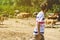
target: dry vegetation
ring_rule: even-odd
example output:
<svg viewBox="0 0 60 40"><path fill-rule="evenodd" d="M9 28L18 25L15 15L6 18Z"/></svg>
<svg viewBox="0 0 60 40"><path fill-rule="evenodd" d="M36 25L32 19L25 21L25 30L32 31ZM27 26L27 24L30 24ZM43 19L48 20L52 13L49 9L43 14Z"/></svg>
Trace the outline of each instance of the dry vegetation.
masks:
<svg viewBox="0 0 60 40"><path fill-rule="evenodd" d="M30 40L28 39L32 38L33 29L35 25L35 18L31 18L25 19L27 18L23 19L9 19L4 21L3 24L5 25L0 25L0 40ZM44 36L45 34L45 39L48 40L60 40L60 28L45 28L45 32Z"/></svg>

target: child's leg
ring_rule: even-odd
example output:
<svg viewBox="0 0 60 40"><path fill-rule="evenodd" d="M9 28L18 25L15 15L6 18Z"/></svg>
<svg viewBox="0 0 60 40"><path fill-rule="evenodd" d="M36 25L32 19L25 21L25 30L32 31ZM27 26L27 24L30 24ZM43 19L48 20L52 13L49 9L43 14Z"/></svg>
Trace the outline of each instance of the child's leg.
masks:
<svg viewBox="0 0 60 40"><path fill-rule="evenodd" d="M35 37L33 37L34 39L35 40L44 40L44 35L43 37L44 32L40 32L42 33L38 35L36 31L33 36Z"/></svg>
<svg viewBox="0 0 60 40"><path fill-rule="evenodd" d="M38 39L39 40L44 40L44 34L43 36L44 32L41 32L41 34L37 36L36 35L36 40Z"/></svg>
<svg viewBox="0 0 60 40"><path fill-rule="evenodd" d="M44 40L44 36L41 34L39 35L35 35L34 40Z"/></svg>
<svg viewBox="0 0 60 40"><path fill-rule="evenodd" d="M44 40L44 34L43 36L44 32L42 32L41 35L42 36L41 40Z"/></svg>

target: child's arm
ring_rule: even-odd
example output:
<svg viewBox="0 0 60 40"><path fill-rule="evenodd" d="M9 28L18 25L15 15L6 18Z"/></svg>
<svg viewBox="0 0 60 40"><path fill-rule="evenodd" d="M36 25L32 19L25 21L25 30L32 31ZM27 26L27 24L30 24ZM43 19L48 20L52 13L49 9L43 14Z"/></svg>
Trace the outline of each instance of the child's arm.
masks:
<svg viewBox="0 0 60 40"><path fill-rule="evenodd" d="M40 34L40 22L37 23L38 30L38 34Z"/></svg>

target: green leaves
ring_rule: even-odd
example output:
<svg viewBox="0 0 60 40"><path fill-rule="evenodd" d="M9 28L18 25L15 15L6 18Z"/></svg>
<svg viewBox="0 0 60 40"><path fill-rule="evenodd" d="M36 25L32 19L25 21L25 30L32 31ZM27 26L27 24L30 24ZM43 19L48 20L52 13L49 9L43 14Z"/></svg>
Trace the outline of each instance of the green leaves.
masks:
<svg viewBox="0 0 60 40"><path fill-rule="evenodd" d="M38 11L36 12L40 11L40 5L43 4L47 4L47 8L50 9L50 8L52 9L48 11L51 12L52 12L56 9L59 8L60 10L60 6L57 5L60 5L60 0L0 0L0 13L6 11L8 11L8 13L14 15L14 11L17 10L19 10L21 12L27 12L32 13Z"/></svg>

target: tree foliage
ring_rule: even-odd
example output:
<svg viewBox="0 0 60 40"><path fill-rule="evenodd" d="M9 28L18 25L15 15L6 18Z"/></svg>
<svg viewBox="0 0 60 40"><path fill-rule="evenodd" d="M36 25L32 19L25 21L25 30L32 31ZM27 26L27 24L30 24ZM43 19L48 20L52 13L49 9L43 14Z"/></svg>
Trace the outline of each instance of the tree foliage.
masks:
<svg viewBox="0 0 60 40"><path fill-rule="evenodd" d="M52 11L58 8L60 9L60 0L0 0L0 13L1 13L5 11L7 11L7 13L12 14L14 14L14 10L19 10L21 12L27 12L32 13L36 11L40 11L40 5L45 4L46 4L48 9L50 9L50 11L54 12Z"/></svg>

